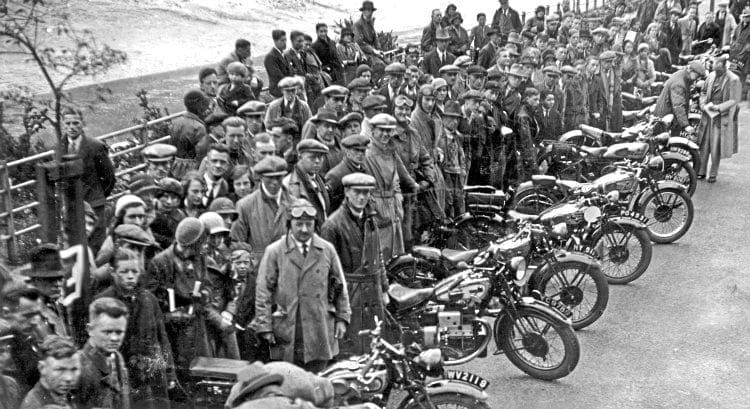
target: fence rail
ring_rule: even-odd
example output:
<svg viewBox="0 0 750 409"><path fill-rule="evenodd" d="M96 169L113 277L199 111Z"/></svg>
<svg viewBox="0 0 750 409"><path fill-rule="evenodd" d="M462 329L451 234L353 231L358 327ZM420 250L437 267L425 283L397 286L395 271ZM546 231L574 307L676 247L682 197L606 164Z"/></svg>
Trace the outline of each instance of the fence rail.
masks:
<svg viewBox="0 0 750 409"><path fill-rule="evenodd" d="M36 164L52 159L55 154L54 149L10 162L0 162L0 217L0 221L5 220L5 231L0 233L0 240L5 250L7 259L12 263L18 262L17 258L19 237L36 231L43 226L38 223L16 229L14 216L19 213L36 209L40 206L38 201L32 201L24 203L14 203L13 193L25 188L32 188L36 185L37 181L33 179L14 184L10 177L11 169L24 165ZM123 135L140 132L140 143L129 149L111 154L109 158L115 158L130 153L141 150L147 146L157 143L168 141L169 135L152 140L148 140L148 131L151 127L160 123L166 122L183 115L184 111L156 119L148 122L112 132L96 137L102 142ZM130 168L118 171L115 176L119 177L136 172L143 169L147 166L143 163ZM119 192L110 196L107 200L115 200L126 192Z"/></svg>

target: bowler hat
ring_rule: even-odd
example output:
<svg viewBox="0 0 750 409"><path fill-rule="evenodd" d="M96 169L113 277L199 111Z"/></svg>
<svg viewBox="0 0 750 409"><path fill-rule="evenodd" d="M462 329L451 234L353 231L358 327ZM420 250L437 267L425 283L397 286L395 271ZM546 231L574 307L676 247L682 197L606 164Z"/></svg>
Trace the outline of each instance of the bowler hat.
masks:
<svg viewBox="0 0 750 409"><path fill-rule="evenodd" d="M62 265L60 254L59 247L54 244L48 243L38 245L30 252L30 268L23 271L22 274L31 278L59 278L64 276L64 269Z"/></svg>

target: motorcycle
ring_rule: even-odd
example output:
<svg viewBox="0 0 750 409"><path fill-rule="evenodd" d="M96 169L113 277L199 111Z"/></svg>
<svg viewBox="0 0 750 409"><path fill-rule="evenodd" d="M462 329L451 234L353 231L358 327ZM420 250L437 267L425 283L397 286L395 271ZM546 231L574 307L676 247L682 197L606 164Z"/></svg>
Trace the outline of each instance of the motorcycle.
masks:
<svg viewBox="0 0 750 409"><path fill-rule="evenodd" d="M544 295L562 302L572 313L572 327L577 330L584 328L596 321L603 313L608 302L609 292L607 279L600 270L599 263L589 256L576 251L563 251L561 246L553 244L552 237L558 235L553 229L540 226L524 226L519 231L515 221L507 223L508 229L516 231L514 235L501 239L497 243L514 240L517 235L529 235L531 227L537 230L529 242L528 267L531 275L529 288L538 290ZM481 263L486 268L495 260L487 256L492 249L466 251L441 249L423 246L414 246L411 254L402 255L388 270L389 280L411 288L421 288L433 286L437 282ZM549 224L548 216L535 217L537 220ZM518 214L510 210L511 215Z"/></svg>
<svg viewBox="0 0 750 409"><path fill-rule="evenodd" d="M387 309L399 323L405 345L415 342L426 347L440 348L446 358L445 365L459 365L484 355L493 336L497 347L496 354L505 353L509 360L521 370L538 379L551 380L566 376L576 367L580 354L580 348L570 320L571 313L563 303L532 291L532 296L522 295L531 275L525 264L532 239L528 230L513 239L491 244L481 256L484 260L473 260L471 268L441 280L434 288L411 289L394 282L388 291L391 301ZM494 317L494 325L488 321Z"/></svg>
<svg viewBox="0 0 750 409"><path fill-rule="evenodd" d="M488 409L486 389L489 385L488 381L477 375L463 371L447 371L443 369L442 354L439 349L423 350L416 345L404 347L387 342L381 335L382 322L376 318L375 329L359 331L359 336L371 336L371 354L351 358L334 364L319 374L332 382L334 389L334 404L340 406L369 403L385 408L394 390L402 390L406 392L397 403L396 407L403 409L436 409L443 408ZM442 378L429 381L428 378Z"/></svg>
<svg viewBox="0 0 750 409"><path fill-rule="evenodd" d="M661 180L659 176L664 171L664 159L660 156L645 156L638 162L627 158L636 156L644 148L642 144L626 144L629 145L618 149L614 147L603 149L602 157L619 158L623 161L613 163L615 170L598 178L591 183L591 189L604 194L614 191L618 191L620 204L629 211L641 214L648 219L647 226L651 240L658 243L671 243L684 236L690 228L694 215L694 209L692 201L684 186L672 180ZM552 176L542 175L533 175L531 181L522 183L519 187L516 196L517 209L525 213L537 214L553 205L575 197L583 184L572 181L559 180Z"/></svg>

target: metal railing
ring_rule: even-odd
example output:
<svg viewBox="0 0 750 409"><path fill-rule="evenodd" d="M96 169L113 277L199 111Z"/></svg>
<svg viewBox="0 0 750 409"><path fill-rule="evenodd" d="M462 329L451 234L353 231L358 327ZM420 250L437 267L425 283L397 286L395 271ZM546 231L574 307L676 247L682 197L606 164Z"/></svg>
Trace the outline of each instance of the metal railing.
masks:
<svg viewBox="0 0 750 409"><path fill-rule="evenodd" d="M23 189L33 189L38 182L33 179L14 184L10 177L11 172L14 168L25 165L33 165L52 159L55 154L54 149L10 162L0 162L0 211L0 221L5 220L5 231L0 233L0 239L6 252L7 259L12 263L17 262L18 242L20 236L31 233L43 227L38 223L16 229L15 215L22 212L31 211L39 207L39 201L32 201L24 203L14 203L13 193ZM140 133L140 143L131 148L111 154L110 158L114 158L141 150L147 146L157 143L168 141L170 137L166 136L150 140L148 130L154 125L168 121L183 115L183 111L144 123L102 135L95 138L101 141L105 141L125 134ZM119 177L139 171L146 167L145 162L136 166L118 171L115 176ZM127 193L123 191L111 195L107 200L113 200Z"/></svg>

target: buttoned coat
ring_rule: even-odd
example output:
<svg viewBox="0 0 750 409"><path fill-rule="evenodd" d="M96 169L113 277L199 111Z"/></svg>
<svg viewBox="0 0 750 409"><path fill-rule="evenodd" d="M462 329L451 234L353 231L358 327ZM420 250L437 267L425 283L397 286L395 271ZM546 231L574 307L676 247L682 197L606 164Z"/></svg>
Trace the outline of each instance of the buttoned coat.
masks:
<svg viewBox="0 0 750 409"><path fill-rule="evenodd" d="M97 139L84 135L80 135L81 140L78 149L78 155L81 159L83 163L83 173L80 177L83 188L83 200L87 201L94 209L99 208L105 205L106 198L110 195L115 185L115 174L114 167L109 157L107 148L105 144ZM63 153L68 154L68 146L67 141L63 145Z"/></svg>
<svg viewBox="0 0 750 409"><path fill-rule="evenodd" d="M269 245L260 263L257 282L254 326L258 333L273 332L277 343L271 347L270 355L272 360L281 360L292 362L294 358L295 331L298 326L297 319L302 320L299 324L303 332L302 337L304 341L304 361L329 360L339 353L338 341L334 338L336 321L350 322L351 314L348 291L340 261L334 246L316 234L313 235L307 257L303 256L292 237L288 234L277 241Z"/></svg>
<svg viewBox="0 0 750 409"><path fill-rule="evenodd" d="M512 31L520 33L523 27L520 17L517 11L509 7L506 12L503 8L500 8L494 13L491 26L499 30L501 34L507 36Z"/></svg>
<svg viewBox="0 0 750 409"><path fill-rule="evenodd" d="M268 245L282 237L286 231L287 209L292 200L288 191L283 186L280 193L281 197L279 202L267 195L262 187L242 199L235 205L239 216L232 224L230 236L233 241L249 243L252 248L252 253L258 261Z"/></svg>
<svg viewBox="0 0 750 409"><path fill-rule="evenodd" d="M437 49L434 49L425 55L422 64L422 71L435 77L439 77L439 70L442 66L451 64L456 60L456 56L447 50L445 52L445 61L441 63L438 53Z"/></svg>
<svg viewBox="0 0 750 409"><path fill-rule="evenodd" d="M377 37L377 34L374 28L374 17L368 20L362 16L353 24L354 41L359 45L365 54L373 54L374 50L380 50L381 46Z"/></svg>
<svg viewBox="0 0 750 409"><path fill-rule="evenodd" d="M112 372L104 354L88 342L80 351L80 374L78 391L75 400L84 408L130 409L130 386L128 372L122 355L118 351L114 352L117 368L116 377L120 382L113 382L111 378Z"/></svg>
<svg viewBox="0 0 750 409"><path fill-rule="evenodd" d="M289 63L281 52L273 46L272 49L268 52L264 58L264 64L269 80L269 93L275 97L281 97L282 93L278 86L278 82L285 77L292 75L292 69Z"/></svg>
<svg viewBox="0 0 750 409"><path fill-rule="evenodd" d="M330 197L331 209L337 209L344 199L344 187L342 183L343 176L353 173L366 173L366 170L362 166L358 166L348 158L344 156L343 160L325 174L325 185Z"/></svg>
<svg viewBox="0 0 750 409"><path fill-rule="evenodd" d="M742 87L739 77L731 71L727 70L724 76L718 84L716 81L716 72L711 72L707 77L703 93L701 95L701 107L711 100L711 95L718 86L722 101L722 103L714 105L719 109L720 115L712 119L704 112L701 122L702 131L697 134L704 138L720 138L720 153L721 159L730 158L733 154L738 153L738 124L737 117L739 109L739 102L741 101Z"/></svg>

